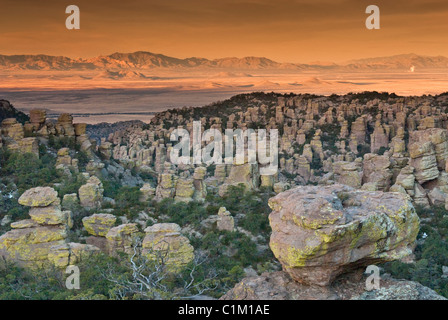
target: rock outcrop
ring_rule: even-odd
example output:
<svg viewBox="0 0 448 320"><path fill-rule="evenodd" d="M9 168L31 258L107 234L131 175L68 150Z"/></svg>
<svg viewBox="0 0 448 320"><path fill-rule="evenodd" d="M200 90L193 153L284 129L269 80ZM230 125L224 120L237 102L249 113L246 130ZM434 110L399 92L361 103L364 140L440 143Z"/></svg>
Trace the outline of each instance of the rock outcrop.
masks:
<svg viewBox="0 0 448 320"><path fill-rule="evenodd" d="M235 226L234 219L231 215L231 214L225 207L221 207L218 212L217 228L221 231L234 231Z"/></svg>
<svg viewBox="0 0 448 320"><path fill-rule="evenodd" d="M367 291L365 287L366 278L360 277L356 279L346 279L336 282L329 287L306 286L295 281L285 272L273 272L271 273L264 273L260 276L250 277L245 278L223 296L219 300L447 300L434 291L415 282L409 281L396 280L389 277L381 278L381 287L377 290Z"/></svg>
<svg viewBox="0 0 448 320"><path fill-rule="evenodd" d="M110 229L114 226L117 219L114 215L110 214L94 214L94 215L83 218L82 221L83 224L88 233L93 236L106 237Z"/></svg>
<svg viewBox="0 0 448 320"><path fill-rule="evenodd" d="M133 254L133 248L135 244L134 239L138 230L137 224L133 223L124 224L110 229L106 235L107 243L107 247L109 254L114 255L119 252L123 252L129 254Z"/></svg>
<svg viewBox="0 0 448 320"><path fill-rule="evenodd" d="M145 229L146 236L145 237L142 244L143 248L142 254L146 256L149 260L159 264L165 264L168 271L173 272L178 272L194 259L194 249L187 238L181 235L181 229L179 225L172 223L165 223L161 224L156 224Z"/></svg>
<svg viewBox="0 0 448 320"><path fill-rule="evenodd" d="M76 243L67 243L68 230L72 227L72 213L69 211L62 211L57 193L53 188L45 187L37 187L25 191L19 199L20 204L31 207L29 212L31 219L18 221L11 224L12 230L6 233L0 237L0 256L13 261L21 265L33 268L40 267L52 264L58 267L62 267L79 262L84 257L99 251L97 247Z"/></svg>
<svg viewBox="0 0 448 320"><path fill-rule="evenodd" d="M405 258L412 253L419 228L419 219L408 196L396 193L358 191L341 185L322 187L298 187L280 194L270 199L269 204L273 211L269 217L272 230L270 246L274 254L293 279L301 283L327 286L340 275L372 264Z"/></svg>
<svg viewBox="0 0 448 320"><path fill-rule="evenodd" d="M81 205L87 209L97 209L101 207L103 199L103 191L104 191L102 183L97 177L93 176L89 178L89 179L85 185L81 186L78 192Z"/></svg>

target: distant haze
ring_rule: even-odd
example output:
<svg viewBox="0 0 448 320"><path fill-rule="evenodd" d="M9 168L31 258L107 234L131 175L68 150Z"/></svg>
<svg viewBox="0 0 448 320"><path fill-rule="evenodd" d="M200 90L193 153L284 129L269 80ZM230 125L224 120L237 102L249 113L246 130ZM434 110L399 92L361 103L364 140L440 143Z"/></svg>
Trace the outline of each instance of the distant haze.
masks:
<svg viewBox="0 0 448 320"><path fill-rule="evenodd" d="M44 54L73 57L93 57L115 52L156 51L181 58L194 57L205 57L211 60L222 57L262 56L279 62L308 63L312 61L341 61L378 56L389 56L409 52L429 56L448 55L448 2L444 0L379 0L375 1L353 0L221 0L217 1L203 0L171 0L167 1L153 0L101 0L97 1L81 0L70 2L55 0L38 1L32 0L1 0L2 19L0 23L1 54ZM76 4L81 10L81 30L67 30L65 26L65 7L70 4ZM365 29L366 7L372 4L379 6L381 13L381 30L369 30Z"/></svg>
<svg viewBox="0 0 448 320"><path fill-rule="evenodd" d="M8 99L19 109L43 108L53 115L63 112L69 112L89 123L137 119L147 121L153 113L172 107L199 106L228 98L236 94L258 91L267 91L322 94L326 95L366 91L386 91L404 95L437 94L448 91L448 0L379 0L374 2L359 0L221 0L217 1L203 0L109 0L64 2L59 0L34 1L30 0L1 0L0 43L0 98ZM372 3L380 8L381 30L369 30L365 27L366 7ZM66 7L71 4L78 5L81 14L80 30L66 30Z"/></svg>
<svg viewBox="0 0 448 320"><path fill-rule="evenodd" d="M411 54L348 61L344 63L282 63L263 57L223 58L218 59L194 58L184 59L140 51L133 53L118 53L86 59L76 59L60 56L36 55L0 55L0 98L8 99L18 108L25 111L34 108L46 108L51 115L66 112L73 113L79 122L96 123L106 121L135 120L149 121L153 112L161 111L171 107L200 106L228 98L236 94L257 91L268 91L323 94L327 95L366 91L388 91L403 95L438 94L448 90L448 58L440 56L422 56Z"/></svg>

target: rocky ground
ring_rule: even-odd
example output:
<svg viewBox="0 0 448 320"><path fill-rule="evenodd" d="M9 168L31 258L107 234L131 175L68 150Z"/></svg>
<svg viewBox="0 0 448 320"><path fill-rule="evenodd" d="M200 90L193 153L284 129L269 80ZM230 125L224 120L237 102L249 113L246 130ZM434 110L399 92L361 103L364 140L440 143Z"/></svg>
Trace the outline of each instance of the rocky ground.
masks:
<svg viewBox="0 0 448 320"><path fill-rule="evenodd" d="M168 274L181 274L205 254L211 261L208 267L198 267L209 290L215 283L214 296L235 299L440 299L437 293L415 282L395 280L386 276L381 289L370 292L364 290L365 281L358 274L368 266L399 261L410 275L424 270L441 274L433 287L440 293L445 292L445 259L448 252L440 251L434 267L429 245L435 238L443 244L433 247L443 251L446 236L443 218L448 191L448 95L412 97L400 97L393 94L367 92L341 96L289 95L258 93L236 96L232 99L199 108L174 109L156 114L149 125L119 126L109 133L110 128L98 128L96 137L88 136L85 124L74 123L70 114L62 114L56 122L47 120L44 110L31 110L29 120L17 119L13 113L1 122L2 167L1 188L2 195L0 255L26 268L53 266L60 268L87 261L96 255L145 259L144 265L156 267ZM279 129L279 171L273 175L262 174L264 166L256 164L174 165L170 160L171 132L178 127L192 129L193 121L200 121L203 129ZM197 286L189 294L205 293ZM119 287L129 296L134 289ZM167 298L159 292L150 298ZM4 100L4 108L13 108ZM40 164L31 171L28 166ZM138 297L148 297L140 291Z"/></svg>

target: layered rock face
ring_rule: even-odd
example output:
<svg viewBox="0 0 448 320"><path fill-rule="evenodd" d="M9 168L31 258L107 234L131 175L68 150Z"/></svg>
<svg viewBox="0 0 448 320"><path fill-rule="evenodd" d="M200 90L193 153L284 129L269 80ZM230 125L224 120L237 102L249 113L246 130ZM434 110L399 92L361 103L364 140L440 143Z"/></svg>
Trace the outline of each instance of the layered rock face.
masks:
<svg viewBox="0 0 448 320"><path fill-rule="evenodd" d="M367 184L372 186L374 190L388 191L391 182L392 174L391 170L389 169L391 164L390 160L388 156L382 156L371 154L367 154L364 156L363 169L363 187Z"/></svg>
<svg viewBox="0 0 448 320"><path fill-rule="evenodd" d="M419 142L411 144L409 147L410 153L410 165L416 169L414 174L417 180L421 184L435 179L438 177L439 173L437 166L437 160L434 146L431 142L417 143Z"/></svg>
<svg viewBox="0 0 448 320"><path fill-rule="evenodd" d="M300 283L327 286L340 275L373 264L405 258L412 253L419 228L419 219L409 197L403 194L393 193L358 191L346 186L334 185L325 187L299 187L280 194L270 200L269 204L273 211L269 217L272 230L270 246L275 256L281 263L284 270L290 274L292 278Z"/></svg>
<svg viewBox="0 0 448 320"><path fill-rule="evenodd" d="M68 231L72 226L72 213L69 211L62 211L57 193L53 188L45 187L38 187L25 191L19 199L20 204L31 207L29 212L31 219L18 221L11 224L12 230L6 233L0 237L0 256L14 261L20 265L31 267L37 267L52 264L58 267L62 267L79 262L82 258L91 253L97 252L99 249L93 246L76 243L68 243L66 240Z"/></svg>
<svg viewBox="0 0 448 320"><path fill-rule="evenodd" d="M32 153L39 157L39 142L48 140L50 136L55 137L70 137L76 140L79 145L81 145L81 149L89 154L92 154L93 145L86 133L86 124L73 124L73 117L69 114L62 114L56 123L47 120L45 110L39 110L35 109L30 111L30 115L29 120L23 125L14 118L7 118L2 121L0 126L2 139L6 147L12 151L23 153Z"/></svg>

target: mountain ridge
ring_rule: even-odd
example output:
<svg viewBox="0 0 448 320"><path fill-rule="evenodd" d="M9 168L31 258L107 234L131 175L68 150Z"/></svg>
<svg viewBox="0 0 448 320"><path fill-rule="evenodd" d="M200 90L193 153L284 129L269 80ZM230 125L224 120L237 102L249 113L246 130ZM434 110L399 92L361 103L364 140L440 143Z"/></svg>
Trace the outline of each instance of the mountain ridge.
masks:
<svg viewBox="0 0 448 320"><path fill-rule="evenodd" d="M295 70L299 71L314 70L369 70L392 69L408 69L412 67L422 69L448 68L448 58L443 56L430 56L418 55L413 53L381 57L368 58L352 60L339 64L329 62L321 63L317 62L309 63L288 63L278 62L265 57L248 56L240 58L236 57L227 57L215 59L209 59L198 57L192 57L183 59L145 51L138 51L129 53L116 52L109 55L86 58L78 58L74 59L63 56L54 56L42 54L34 55L0 55L0 70L17 70L52 71L77 70L81 71L94 70L135 70L158 69L194 69L198 68L207 69L248 70Z"/></svg>

